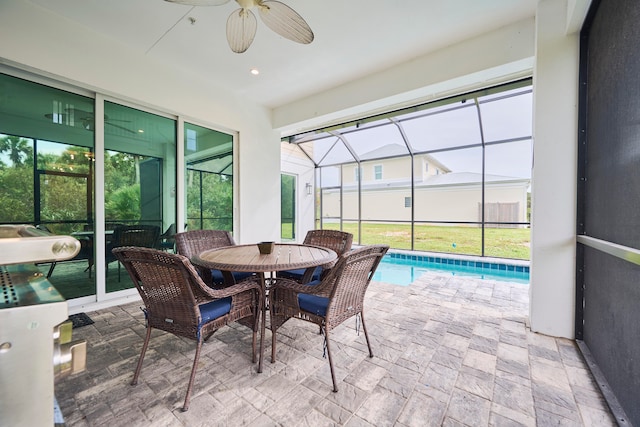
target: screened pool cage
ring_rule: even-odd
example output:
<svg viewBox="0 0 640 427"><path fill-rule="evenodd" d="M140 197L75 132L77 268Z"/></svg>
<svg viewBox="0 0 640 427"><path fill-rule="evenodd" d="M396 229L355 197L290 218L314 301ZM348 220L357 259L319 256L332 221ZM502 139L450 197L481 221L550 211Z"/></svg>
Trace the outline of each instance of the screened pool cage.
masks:
<svg viewBox="0 0 640 427"><path fill-rule="evenodd" d="M289 159L305 160L315 171L315 228L341 229L354 233L354 244L388 243L394 248L508 258L529 259L531 170L532 166L532 81L527 79L335 126L289 137L283 145Z"/></svg>

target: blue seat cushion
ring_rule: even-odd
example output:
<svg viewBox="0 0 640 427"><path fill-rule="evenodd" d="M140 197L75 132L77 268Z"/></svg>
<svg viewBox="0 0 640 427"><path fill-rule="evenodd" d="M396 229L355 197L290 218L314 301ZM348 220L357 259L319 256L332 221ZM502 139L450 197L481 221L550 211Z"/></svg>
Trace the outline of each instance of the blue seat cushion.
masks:
<svg viewBox="0 0 640 427"><path fill-rule="evenodd" d="M231 308L232 297L227 297L207 303L200 306L201 319L201 325L218 318L229 313Z"/></svg>
<svg viewBox="0 0 640 427"><path fill-rule="evenodd" d="M211 270L211 272L213 279L213 283L218 284L223 284L224 282L224 278L222 272L219 270ZM238 282L253 275L253 273L249 272L232 272L235 281Z"/></svg>
<svg viewBox="0 0 640 427"><path fill-rule="evenodd" d="M325 316L329 301L329 298L314 295L306 294L300 293L302 294L298 294L298 302L301 309L308 312L321 316Z"/></svg>
<svg viewBox="0 0 640 427"><path fill-rule="evenodd" d="M296 269L292 270L288 270L282 271L278 273L279 276L291 279L298 281L302 280L305 273L306 269ZM312 276L311 281L319 280L322 272L322 267L318 265L315 269Z"/></svg>

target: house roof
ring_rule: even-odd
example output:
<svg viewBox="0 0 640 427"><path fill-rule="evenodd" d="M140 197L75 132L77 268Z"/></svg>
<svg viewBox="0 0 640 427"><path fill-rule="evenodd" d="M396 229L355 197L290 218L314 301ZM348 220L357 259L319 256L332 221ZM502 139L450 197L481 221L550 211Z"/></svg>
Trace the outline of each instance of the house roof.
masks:
<svg viewBox="0 0 640 427"><path fill-rule="evenodd" d="M360 160L363 161L369 160L384 159L409 155L409 152L407 148L398 144L388 144L364 153L360 155ZM450 172L450 169L431 155L424 153L426 154L418 154L415 156L421 156L427 159L428 163L435 165L443 171L446 172Z"/></svg>
<svg viewBox="0 0 640 427"><path fill-rule="evenodd" d="M397 144L388 144L383 146L367 152L361 154L360 159L363 160L379 159L399 156L408 155L409 153L408 149L404 146Z"/></svg>

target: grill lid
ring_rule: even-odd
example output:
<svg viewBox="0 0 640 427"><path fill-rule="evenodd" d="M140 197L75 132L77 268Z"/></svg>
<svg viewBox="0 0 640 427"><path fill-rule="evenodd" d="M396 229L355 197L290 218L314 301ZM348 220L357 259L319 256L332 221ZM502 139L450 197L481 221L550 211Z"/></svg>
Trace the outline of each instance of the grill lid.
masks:
<svg viewBox="0 0 640 427"><path fill-rule="evenodd" d="M61 261L70 259L77 255L80 249L80 242L76 239L70 236L52 235L44 231L38 229L31 225L0 225L0 265L21 264L25 263Z"/></svg>

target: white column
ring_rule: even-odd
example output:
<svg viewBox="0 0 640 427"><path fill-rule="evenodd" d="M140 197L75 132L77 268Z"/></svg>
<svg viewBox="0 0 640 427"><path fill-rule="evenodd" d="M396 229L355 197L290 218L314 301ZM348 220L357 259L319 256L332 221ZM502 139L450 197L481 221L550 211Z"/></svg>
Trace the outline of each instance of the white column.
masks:
<svg viewBox="0 0 640 427"><path fill-rule="evenodd" d="M532 198L531 278L530 291L530 324L533 331L559 337L574 338L575 294L576 175L578 90L579 33L566 34L567 22L567 0L541 0L538 5L536 20L536 60L534 71L534 155Z"/></svg>

